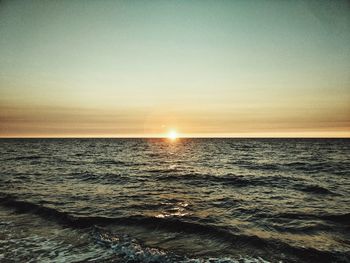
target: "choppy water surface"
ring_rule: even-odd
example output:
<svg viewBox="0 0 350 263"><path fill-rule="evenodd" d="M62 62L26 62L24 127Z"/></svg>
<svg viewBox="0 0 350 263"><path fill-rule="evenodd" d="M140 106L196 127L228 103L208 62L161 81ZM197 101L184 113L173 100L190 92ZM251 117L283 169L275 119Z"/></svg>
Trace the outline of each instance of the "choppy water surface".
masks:
<svg viewBox="0 0 350 263"><path fill-rule="evenodd" d="M173 142L163 139L0 139L0 261L101 262L342 262L350 262L350 140L340 139L182 139Z"/></svg>

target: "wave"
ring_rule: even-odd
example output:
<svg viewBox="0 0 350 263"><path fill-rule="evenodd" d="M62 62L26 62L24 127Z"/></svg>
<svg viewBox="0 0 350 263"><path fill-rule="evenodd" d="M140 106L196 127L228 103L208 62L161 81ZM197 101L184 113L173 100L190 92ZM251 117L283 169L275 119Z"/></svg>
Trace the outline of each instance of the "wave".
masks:
<svg viewBox="0 0 350 263"><path fill-rule="evenodd" d="M249 170L278 172L279 171L296 171L311 174L323 172L327 172L338 175L344 175L349 171L350 167L348 163L340 162L335 163L331 162L314 163L310 162L302 162L298 161L286 163L263 163L253 162L249 160L238 160L230 163Z"/></svg>
<svg viewBox="0 0 350 263"><path fill-rule="evenodd" d="M291 245L275 239L263 238L256 236L239 233L238 229L232 228L229 229L222 227L196 222L192 222L171 218L161 218L141 216L133 216L116 218L97 216L81 217L73 216L66 212L60 211L53 208L43 206L26 201L17 200L15 196L2 194L0 197L0 205L15 209L19 212L31 213L67 226L78 228L104 227L115 224L126 225L136 225L151 229L161 229L173 232L193 234L209 236L209 237L245 247L250 247L254 250L267 251L271 249L296 256L309 262L346 262L342 260L343 255L336 252L322 251L313 248L295 247ZM324 215L323 219L344 223L349 222L350 214L342 215ZM304 218L310 215L292 214L280 214L279 217L296 218ZM186 262L221 262L219 261L183 261ZM142 254L149 255L148 251ZM169 262L167 261L154 261L157 262ZM152 261L140 261L143 262L154 262Z"/></svg>
<svg viewBox="0 0 350 263"><path fill-rule="evenodd" d="M300 183L296 183L298 180L297 178L284 177L280 176L262 176L258 177L252 176L244 176L240 175L228 174L222 176L218 176L206 174L202 174L192 173L193 174L169 175L161 175L156 178L159 180L185 180L189 182L193 181L197 184L203 184L207 185L211 183L218 183L231 186L237 187L266 186L280 188L289 188L300 191L314 194L333 195L340 195L324 187L317 185L313 185L305 183L303 185L303 180L299 179Z"/></svg>
<svg viewBox="0 0 350 263"><path fill-rule="evenodd" d="M178 170L178 168L162 168L164 169L150 168L152 169L146 169L145 172L151 173L155 173L157 174L162 173L160 174L165 174L173 172L177 172Z"/></svg>
<svg viewBox="0 0 350 263"><path fill-rule="evenodd" d="M255 177L244 176L232 174L228 174L220 176L212 175L208 174L190 173L191 174L171 175L173 174L166 175L162 175L157 177L158 180L181 180L179 179L186 180L191 181L191 180L195 181L199 183L202 183L207 185L209 183L220 183L228 185L241 186L248 186L260 184L266 184L266 177L259 178Z"/></svg>
<svg viewBox="0 0 350 263"><path fill-rule="evenodd" d="M222 229L209 225L204 225L204 224L182 221L175 219L138 216L120 217L121 218L111 217L94 216L84 217L77 217L65 212L26 201L18 200L14 197L10 195L4 195L0 197L0 204L4 206L14 208L20 212L24 212L31 213L53 219L59 222L78 228L84 228L96 225L106 225L115 223L129 225L141 225L151 227L155 227L175 231L183 231L189 233L204 233L216 236L225 236L229 237L230 233Z"/></svg>
<svg viewBox="0 0 350 263"><path fill-rule="evenodd" d="M331 172L337 174L343 174L343 170L349 169L349 164L345 162L335 162L337 163L331 162L323 162L319 163L319 162L315 163L309 162L303 162L297 161L295 162L285 163L280 166L288 169L292 169L311 173L327 172Z"/></svg>
<svg viewBox="0 0 350 263"><path fill-rule="evenodd" d="M324 187L316 185L309 185L295 184L294 187L299 190L309 193L318 194L335 195L342 195L337 193L336 193Z"/></svg>
<svg viewBox="0 0 350 263"><path fill-rule="evenodd" d="M317 214L297 213L279 213L281 214L273 215L273 217L278 218L297 219L301 220L312 219L330 221L337 223L342 224L346 226L350 226L350 213L338 214Z"/></svg>
<svg viewBox="0 0 350 263"><path fill-rule="evenodd" d="M140 262L169 263L173 262L184 263L237 263L241 262L250 263L269 263L260 257L255 258L249 257L244 257L240 256L236 258L228 257L212 258L193 258L186 256L177 254L157 248L148 247L144 245L139 241L126 234L113 233L101 227L94 227L93 231L96 242L113 250L118 256L126 262Z"/></svg>
<svg viewBox="0 0 350 263"><path fill-rule="evenodd" d="M127 166L130 164L123 161L117 160L96 160L96 162L94 162L95 164L108 165L118 165Z"/></svg>
<svg viewBox="0 0 350 263"><path fill-rule="evenodd" d="M68 178L69 177L80 180L80 181L96 183L101 184L111 184L120 183L118 184L130 182L132 178L123 175L118 173L109 173L97 174L86 172L81 172L77 173L72 173L68 174Z"/></svg>
<svg viewBox="0 0 350 263"><path fill-rule="evenodd" d="M34 155L32 156L23 156L11 157L4 159L7 161L14 161L29 160L29 161L32 160L36 160L41 159L46 157Z"/></svg>
<svg viewBox="0 0 350 263"><path fill-rule="evenodd" d="M346 214L329 215L324 215L323 218L327 220L333 221L339 223L350 226L350 213L344 213Z"/></svg>
<svg viewBox="0 0 350 263"><path fill-rule="evenodd" d="M131 162L127 161L115 160L111 160L105 159L107 160L96 160L94 163L98 165L113 165L127 167L140 166L145 165L145 163Z"/></svg>

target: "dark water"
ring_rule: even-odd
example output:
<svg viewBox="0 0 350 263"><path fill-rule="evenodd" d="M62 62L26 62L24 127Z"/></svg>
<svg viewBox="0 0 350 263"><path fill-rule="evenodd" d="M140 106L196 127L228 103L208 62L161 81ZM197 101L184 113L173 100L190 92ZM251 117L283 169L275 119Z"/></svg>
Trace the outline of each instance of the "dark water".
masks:
<svg viewBox="0 0 350 263"><path fill-rule="evenodd" d="M174 142L163 139L0 139L0 262L30 261L39 262L241 262L350 262L350 139L180 139Z"/></svg>

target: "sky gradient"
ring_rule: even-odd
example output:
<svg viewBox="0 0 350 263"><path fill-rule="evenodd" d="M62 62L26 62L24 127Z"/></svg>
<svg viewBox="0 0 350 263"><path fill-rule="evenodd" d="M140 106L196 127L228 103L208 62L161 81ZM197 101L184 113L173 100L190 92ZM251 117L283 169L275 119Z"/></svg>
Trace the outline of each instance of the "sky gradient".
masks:
<svg viewBox="0 0 350 263"><path fill-rule="evenodd" d="M350 137L350 5L348 1L184 1L0 1L0 137L133 137L162 136L172 129L176 129L181 136L222 137Z"/></svg>

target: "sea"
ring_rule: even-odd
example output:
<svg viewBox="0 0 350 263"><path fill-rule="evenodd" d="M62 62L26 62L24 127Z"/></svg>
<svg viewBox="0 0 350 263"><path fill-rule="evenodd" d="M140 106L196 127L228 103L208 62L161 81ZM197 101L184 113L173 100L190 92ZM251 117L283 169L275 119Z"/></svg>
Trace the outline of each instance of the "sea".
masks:
<svg viewBox="0 0 350 263"><path fill-rule="evenodd" d="M142 262L221 263L310 262L350 262L350 139L292 139L180 138L173 140L158 138L122 139L118 138L68 139L0 139L0 262Z"/></svg>

